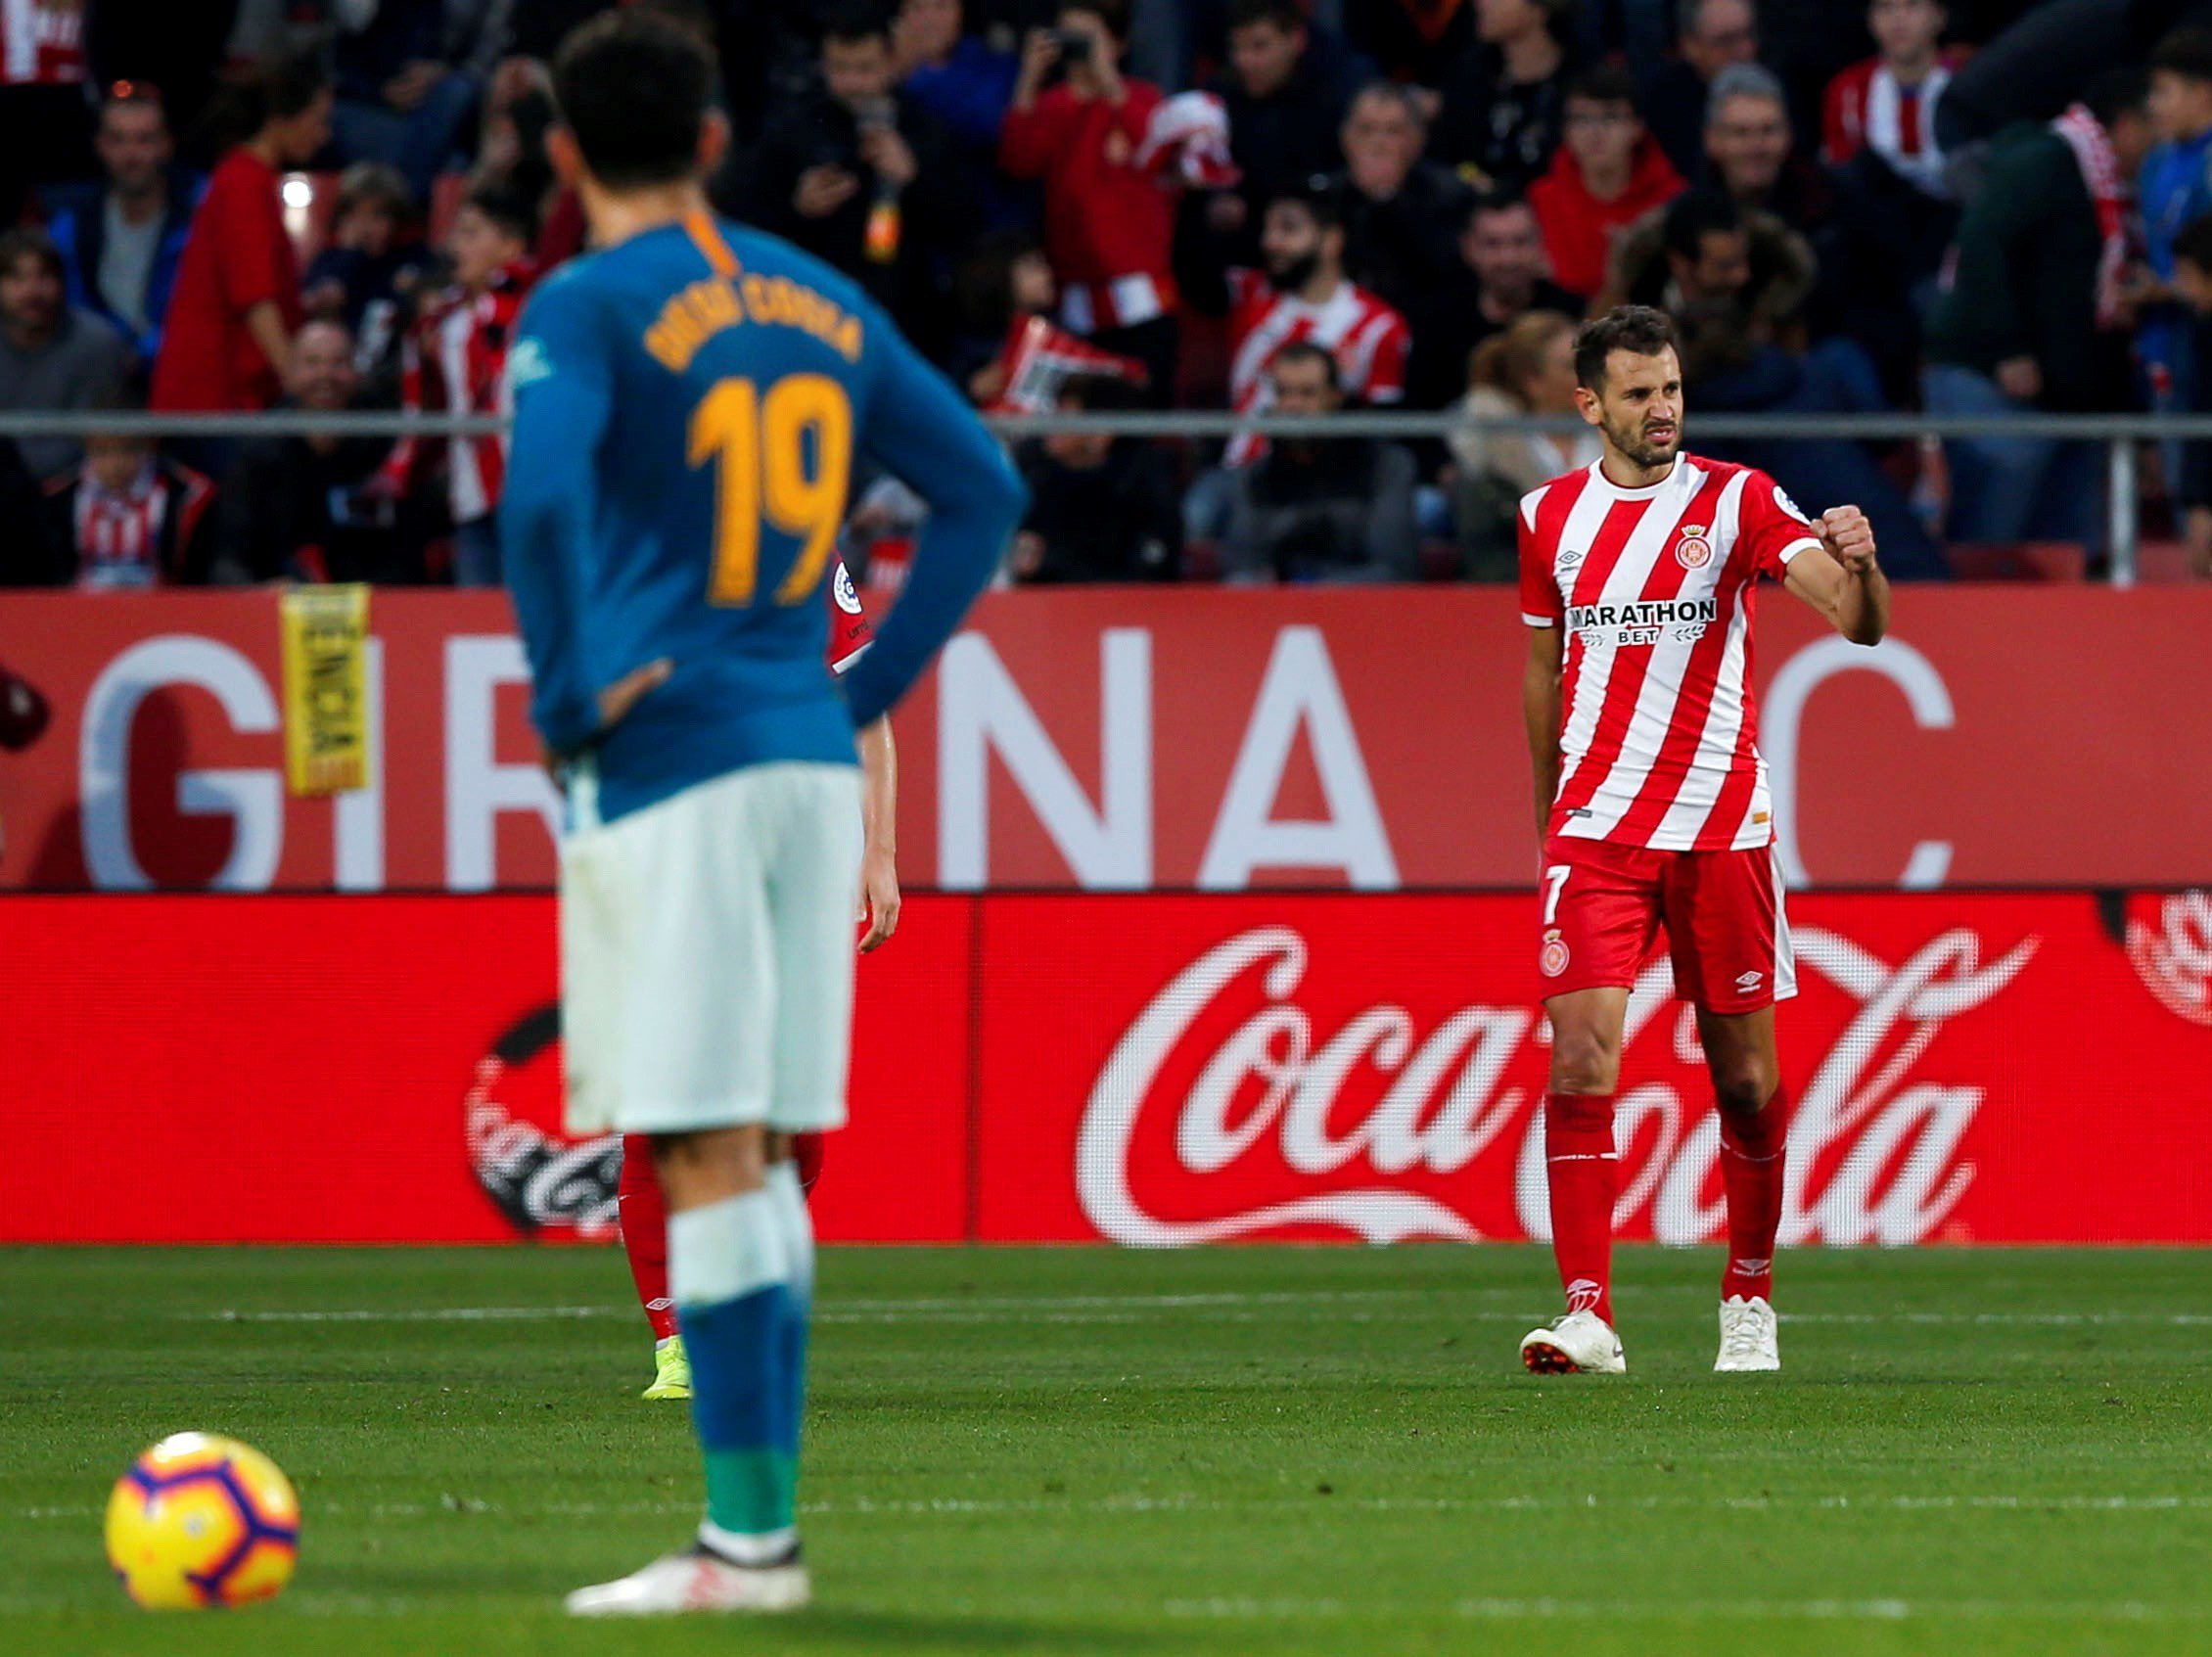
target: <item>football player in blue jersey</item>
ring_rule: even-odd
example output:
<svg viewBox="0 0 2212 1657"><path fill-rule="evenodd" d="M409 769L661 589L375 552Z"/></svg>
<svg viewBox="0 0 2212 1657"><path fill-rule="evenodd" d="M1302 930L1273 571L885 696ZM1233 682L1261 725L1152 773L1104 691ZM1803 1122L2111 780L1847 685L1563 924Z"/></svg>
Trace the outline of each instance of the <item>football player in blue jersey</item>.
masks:
<svg viewBox="0 0 2212 1657"><path fill-rule="evenodd" d="M593 19L565 42L553 69L562 123L547 140L556 170L579 191L597 250L550 276L530 298L509 358L514 442L501 519L504 560L533 674L532 718L567 780L560 892L569 1127L648 1134L668 1201L670 1287L693 1374L693 1418L705 1460L707 1513L692 1546L568 1599L576 1614L794 1610L810 1597L794 1523L813 1242L788 1142L844 1121L860 809L853 732L885 714L921 672L995 570L1025 503L1019 481L974 414L853 282L778 240L714 217L701 183L725 151L728 129L709 102L714 66L691 34L654 14L624 10ZM903 593L842 686L824 671L824 603L853 463L864 455L900 477L931 508Z"/></svg>

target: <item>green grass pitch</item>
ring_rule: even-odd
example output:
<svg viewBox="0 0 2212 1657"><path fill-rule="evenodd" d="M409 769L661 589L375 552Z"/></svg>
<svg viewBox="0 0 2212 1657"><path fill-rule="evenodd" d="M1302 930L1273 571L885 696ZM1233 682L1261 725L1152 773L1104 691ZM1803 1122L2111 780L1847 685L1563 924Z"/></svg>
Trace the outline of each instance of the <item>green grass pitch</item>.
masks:
<svg viewBox="0 0 2212 1657"><path fill-rule="evenodd" d="M2212 1251L1800 1253L1782 1261L1784 1376L1714 1377L1714 1255L1626 1250L1619 1302L1631 1376L1537 1380L1518 1371L1516 1340L1554 1300L1547 1257L1524 1248L1393 1250L1243 1248L1161 1256L1092 1250L832 1251L824 1258L804 1509L818 1607L777 1623L570 1624L561 1591L631 1568L687 1534L697 1487L683 1407L637 1403L650 1354L615 1251L0 1251L0 1650L17 1653L449 1653L936 1652L1352 1654L1541 1648L1625 1654L2212 1651ZM129 1607L105 1572L99 1519L109 1484L145 1443L187 1426L243 1436L288 1467L305 1504L300 1573L281 1601L242 1613L157 1617Z"/></svg>

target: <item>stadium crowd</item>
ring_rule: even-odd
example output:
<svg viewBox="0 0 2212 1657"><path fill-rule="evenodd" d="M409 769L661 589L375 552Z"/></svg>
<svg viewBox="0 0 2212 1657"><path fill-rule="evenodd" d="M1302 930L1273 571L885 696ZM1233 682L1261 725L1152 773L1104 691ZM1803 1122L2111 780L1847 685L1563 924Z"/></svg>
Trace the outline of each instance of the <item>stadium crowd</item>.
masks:
<svg viewBox="0 0 2212 1657"><path fill-rule="evenodd" d="M785 236L856 279L981 405L1006 412L1150 408L1452 411L1449 441L1232 439L1224 445L1061 434L1019 446L1036 504L1007 563L1012 581L1508 579L1519 492L1592 454L1588 438L1470 423L1572 412L1571 322L1626 299L1674 311L1696 413L2212 410L2212 14L2208 0L1872 0L1866 6L1688 0L631 0L669 13L715 45L735 142L713 191L723 211ZM583 247L579 206L551 174L540 138L556 117L545 62L566 28L616 0L246 0L183 8L112 0L0 0L0 410L498 410L507 339L532 283ZM323 435L222 441L42 436L0 444L0 582L107 588L281 579L496 582L500 437L386 440ZM1808 502L1863 504L1898 575L1952 574L1959 547L2099 541L2102 450L2010 436L1949 442L1702 441L1699 449L1762 466ZM2212 575L2212 446L2164 442L2141 456L2145 508ZM894 584L917 503L887 478L856 489L848 540L855 572Z"/></svg>

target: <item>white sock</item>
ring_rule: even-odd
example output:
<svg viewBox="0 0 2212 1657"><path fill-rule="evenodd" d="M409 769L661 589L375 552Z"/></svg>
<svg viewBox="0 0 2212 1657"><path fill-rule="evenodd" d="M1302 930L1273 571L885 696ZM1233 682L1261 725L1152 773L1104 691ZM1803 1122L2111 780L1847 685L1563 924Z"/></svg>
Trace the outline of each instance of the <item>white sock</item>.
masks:
<svg viewBox="0 0 2212 1657"><path fill-rule="evenodd" d="M669 1290L676 1307L713 1305L732 1301L775 1283L790 1281L790 1258L777 1203L766 1190L754 1190L699 1207L669 1214L668 1224Z"/></svg>
<svg viewBox="0 0 2212 1657"><path fill-rule="evenodd" d="M788 1273L787 1280L796 1295L810 1301L814 1280L814 1239L808 1208L795 1160L787 1159L768 1168L765 1191L774 1201Z"/></svg>

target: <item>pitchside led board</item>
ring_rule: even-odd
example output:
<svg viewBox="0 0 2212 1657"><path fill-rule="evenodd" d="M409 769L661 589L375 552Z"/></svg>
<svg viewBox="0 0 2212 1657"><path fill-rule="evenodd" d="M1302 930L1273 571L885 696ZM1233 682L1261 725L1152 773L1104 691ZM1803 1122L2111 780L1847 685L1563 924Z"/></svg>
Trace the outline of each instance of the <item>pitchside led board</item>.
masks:
<svg viewBox="0 0 2212 1657"><path fill-rule="evenodd" d="M1373 1242L1538 1237L1544 1223L1537 1116L1545 1059L1518 679L1523 640L1510 593L1029 593L990 601L902 717L902 860L914 895L895 944L862 962L852 1128L835 1143L816 1208L836 1240L1096 1240L1151 1246L1283 1237ZM370 787L316 800L289 792L277 605L265 594L0 600L8 663L49 692L58 715L42 746L0 764L1 884L44 891L0 898L0 1049L10 1056L4 1126L23 1155L102 1168L101 1181L27 1186L0 1210L0 1240L464 1240L606 1234L616 1147L561 1134L548 784L532 763L519 653L499 599L378 593L362 663ZM2212 740L2189 712L2212 704L2212 591L1958 590L1902 593L1896 636L1876 653L1853 651L1770 595L1757 667L1804 994L1782 1012L1784 1074L1800 1104L1784 1239L1834 1244L2212 1240ZM1658 963L1634 994L1621 1100L1625 1233L1682 1243L1718 1234L1717 1132L1690 1028ZM2128 1113L2127 1157L2101 1125Z"/></svg>

